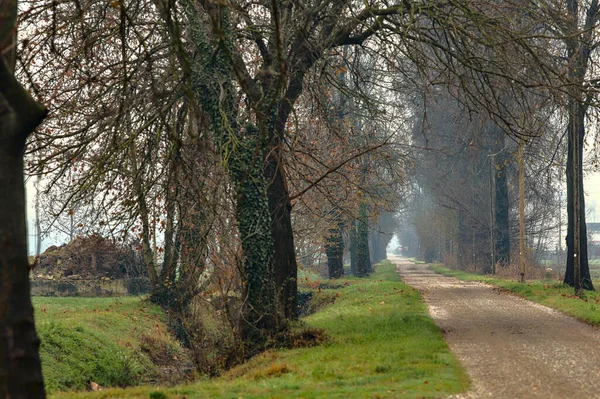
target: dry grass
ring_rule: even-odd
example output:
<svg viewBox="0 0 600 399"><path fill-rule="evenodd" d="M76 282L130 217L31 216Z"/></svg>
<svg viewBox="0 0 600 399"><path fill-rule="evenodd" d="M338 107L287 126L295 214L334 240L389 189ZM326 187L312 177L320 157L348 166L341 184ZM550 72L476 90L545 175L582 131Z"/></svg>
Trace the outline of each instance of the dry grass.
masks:
<svg viewBox="0 0 600 399"><path fill-rule="evenodd" d="M286 363L274 363L266 366L266 367L253 370L248 377L251 379L256 380L272 377L277 377L292 372L292 368Z"/></svg>
<svg viewBox="0 0 600 399"><path fill-rule="evenodd" d="M495 277L511 280L520 280L520 267L518 254L513 254L512 259L516 260L508 264L497 263ZM444 257L444 266L454 270L458 270L475 274L482 274L483 265L470 263L465 266L461 266L455 256L448 255ZM541 280L547 278L547 267L542 266L528 258L525 262L525 279ZM559 270L553 270L551 274L551 280L561 280L562 277Z"/></svg>
<svg viewBox="0 0 600 399"><path fill-rule="evenodd" d="M496 268L496 277L507 279L517 280L520 279L520 265L517 263L511 263L507 265L498 264ZM528 261L525 264L525 279L542 280L547 278L546 271L546 267L540 266L534 262ZM552 271L551 278L556 280L560 279L559 273L556 271Z"/></svg>

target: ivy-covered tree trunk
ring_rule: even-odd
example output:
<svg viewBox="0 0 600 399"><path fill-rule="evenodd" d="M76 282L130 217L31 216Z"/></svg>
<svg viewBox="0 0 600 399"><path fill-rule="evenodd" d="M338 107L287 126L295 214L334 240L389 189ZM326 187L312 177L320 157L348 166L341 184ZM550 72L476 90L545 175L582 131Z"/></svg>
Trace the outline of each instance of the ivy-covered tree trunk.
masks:
<svg viewBox="0 0 600 399"><path fill-rule="evenodd" d="M46 114L46 109L35 101L14 77L18 1L4 1L0 7L0 209L0 398L21 399L45 398L45 394L39 354L39 342L34 323L34 313L30 293L29 268L27 253L26 206L24 184L23 160L26 139L42 121Z"/></svg>
<svg viewBox="0 0 600 399"><path fill-rule="evenodd" d="M371 264L377 264L379 260L378 261L379 253L378 255L379 238L377 232L378 231L373 230L369 236L369 244L370 258Z"/></svg>
<svg viewBox="0 0 600 399"><path fill-rule="evenodd" d="M231 180L235 188L235 208L244 258L242 272L244 286L243 301L244 320L246 324L242 326L245 337L259 342L267 335L279 329L280 309L277 303L272 259L274 251L270 211L267 190L268 182L265 171L267 140L262 131L250 123L243 128L237 124L237 106L232 89L233 70L231 59L233 48L229 15L230 11L227 6L213 4L208 11L214 31L219 33L212 39L213 43L209 42L205 30L206 25L194 0L182 0L190 26L191 35L197 50L196 57L190 68L195 93L204 113L208 117L216 146L219 151L223 165L227 168Z"/></svg>
<svg viewBox="0 0 600 399"><path fill-rule="evenodd" d="M350 225L349 240L350 265L350 271L353 276L357 276L357 265L358 261L357 256L357 231L356 222L353 218Z"/></svg>
<svg viewBox="0 0 600 399"><path fill-rule="evenodd" d="M364 201L359 204L359 213L357 225L357 276L364 277L370 273L372 268L370 259L369 242L368 215L368 206Z"/></svg>
<svg viewBox="0 0 600 399"><path fill-rule="evenodd" d="M243 252L245 257L243 269L244 294L246 313L246 320L253 326L259 330L273 331L279 329L280 309L277 303L274 272L272 263L274 250L271 229L271 219L267 194L267 181L264 174L263 158L256 154L257 146L248 140L243 147L238 147L235 159L229 159L230 174L236 189L236 212Z"/></svg>
<svg viewBox="0 0 600 399"><path fill-rule="evenodd" d="M339 211L334 210L330 228L328 230L328 235L325 240L325 247L328 263L329 278L333 280L344 276L343 258L344 251L343 228L343 223Z"/></svg>

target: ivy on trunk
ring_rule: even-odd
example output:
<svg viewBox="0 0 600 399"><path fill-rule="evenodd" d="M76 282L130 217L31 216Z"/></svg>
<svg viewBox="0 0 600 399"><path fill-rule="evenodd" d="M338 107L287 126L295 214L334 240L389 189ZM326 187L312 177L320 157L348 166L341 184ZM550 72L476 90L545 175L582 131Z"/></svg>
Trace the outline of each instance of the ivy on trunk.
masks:
<svg viewBox="0 0 600 399"><path fill-rule="evenodd" d="M357 276L364 277L368 275L371 271L371 266L369 246L368 212L368 206L366 202L362 201L359 206L359 213L357 227Z"/></svg>

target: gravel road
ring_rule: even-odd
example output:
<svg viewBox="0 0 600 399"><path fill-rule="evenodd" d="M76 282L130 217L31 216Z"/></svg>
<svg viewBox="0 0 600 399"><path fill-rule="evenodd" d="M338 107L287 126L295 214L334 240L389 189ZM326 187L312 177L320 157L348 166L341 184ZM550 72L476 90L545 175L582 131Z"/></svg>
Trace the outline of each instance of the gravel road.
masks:
<svg viewBox="0 0 600 399"><path fill-rule="evenodd" d="M466 369L472 380L471 391L453 398L467 399L477 398L514 399L521 398L570 399L600 398L600 330L551 309L499 291L482 283L466 282L436 274L423 264L415 264L399 257L389 257L398 267L398 271L404 282L420 290L430 310L430 314L441 329L451 349Z"/></svg>

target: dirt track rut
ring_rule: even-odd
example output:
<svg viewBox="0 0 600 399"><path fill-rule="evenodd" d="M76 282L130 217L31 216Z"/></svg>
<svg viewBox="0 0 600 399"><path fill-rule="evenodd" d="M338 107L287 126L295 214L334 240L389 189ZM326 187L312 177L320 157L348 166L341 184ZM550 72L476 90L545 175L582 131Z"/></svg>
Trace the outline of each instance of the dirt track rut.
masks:
<svg viewBox="0 0 600 399"><path fill-rule="evenodd" d="M466 282L436 274L423 264L415 264L400 258L391 257L392 261L398 265L398 271L405 282L421 291L429 307L431 316L442 330L451 349L467 370L472 380L471 392L453 397L467 399L476 398L515 399L519 398L570 399L600 398L600 330L551 309L499 291L482 283Z"/></svg>

